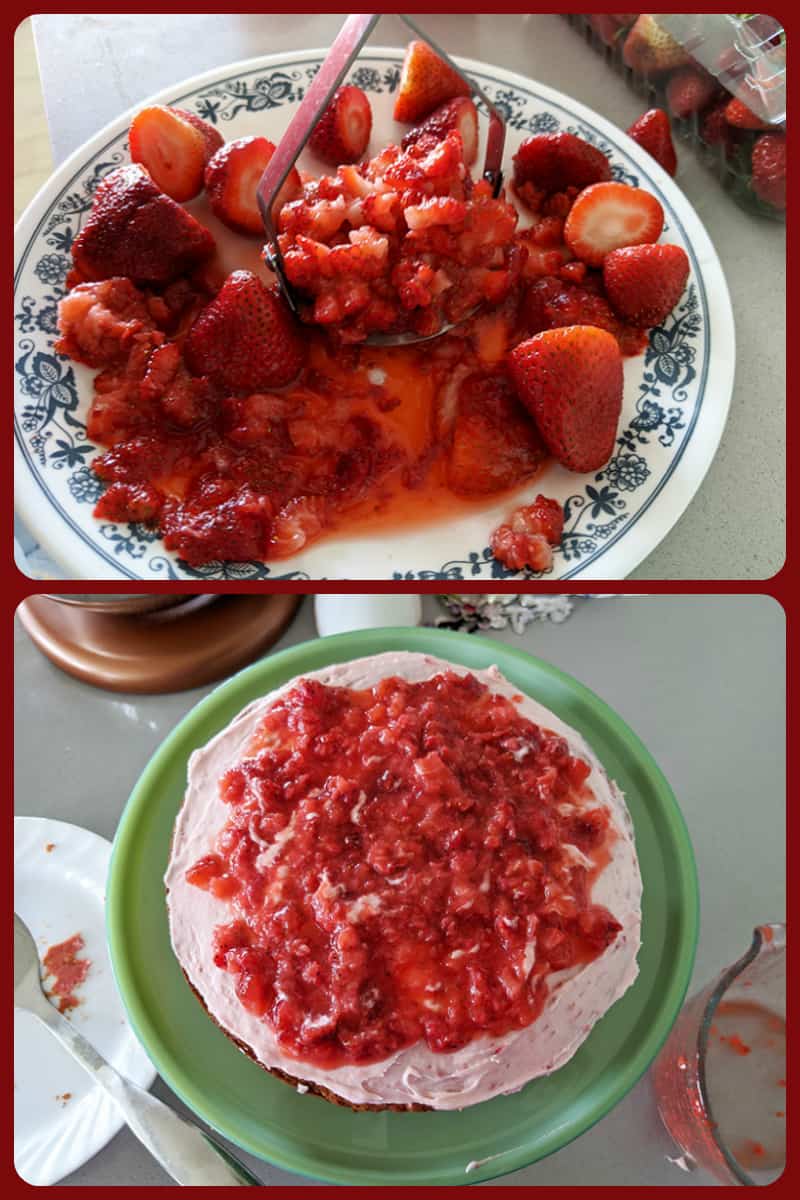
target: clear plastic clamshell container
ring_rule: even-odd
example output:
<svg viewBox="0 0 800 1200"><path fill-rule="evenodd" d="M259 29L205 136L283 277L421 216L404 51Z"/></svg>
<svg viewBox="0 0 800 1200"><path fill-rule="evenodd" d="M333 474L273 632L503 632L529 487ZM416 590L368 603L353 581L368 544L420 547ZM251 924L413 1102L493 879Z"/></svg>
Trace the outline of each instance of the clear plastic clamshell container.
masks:
<svg viewBox="0 0 800 1200"><path fill-rule="evenodd" d="M692 143L736 201L753 213L781 220L785 218L786 110L786 36L780 23L772 16L759 14L570 14L567 19L626 77L630 85L648 97L648 106L666 109L675 134Z"/></svg>

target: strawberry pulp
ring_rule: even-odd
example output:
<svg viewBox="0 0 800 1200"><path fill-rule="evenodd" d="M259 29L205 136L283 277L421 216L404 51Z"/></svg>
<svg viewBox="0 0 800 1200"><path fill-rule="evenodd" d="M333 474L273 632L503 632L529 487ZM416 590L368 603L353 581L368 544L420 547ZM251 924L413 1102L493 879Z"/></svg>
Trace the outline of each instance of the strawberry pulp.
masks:
<svg viewBox="0 0 800 1200"><path fill-rule="evenodd" d="M461 133L450 130L441 140L426 134L403 150L392 144L365 165L339 167L336 174L306 183L302 198L283 206L279 218L279 243L288 280L305 298L302 313L307 321L328 328L340 341L361 342L371 333L410 332L426 336L437 334L444 324L458 322L483 301L499 302L508 292L519 270L519 256L513 253L513 236L517 222L517 211L502 199L494 199L486 181L473 182L465 164Z"/></svg>
<svg viewBox="0 0 800 1200"><path fill-rule="evenodd" d="M392 677L362 691L302 680L268 711L242 758L220 781L220 795L230 812L209 853L188 869L187 880L229 905L229 919L214 930L214 963L234 976L237 996L244 1009L269 1023L286 1055L327 1068L374 1062L421 1040L434 1052L453 1052L480 1036L498 1037L531 1024L543 1009L551 973L592 961L612 943L622 927L608 910L591 902L594 880L609 860L614 833L588 782L590 765L571 754L566 740L523 717L510 699L493 693L473 676L446 672L419 684Z"/></svg>

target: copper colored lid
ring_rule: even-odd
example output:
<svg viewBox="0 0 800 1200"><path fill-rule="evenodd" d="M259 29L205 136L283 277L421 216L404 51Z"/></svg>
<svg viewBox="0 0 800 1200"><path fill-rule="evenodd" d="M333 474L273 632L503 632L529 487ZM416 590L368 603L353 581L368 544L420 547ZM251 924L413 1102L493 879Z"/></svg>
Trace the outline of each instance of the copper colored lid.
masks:
<svg viewBox="0 0 800 1200"><path fill-rule="evenodd" d="M69 593L65 594L47 594L47 598L62 604L99 612L129 615L155 611L185 603L186 595L166 595L162 593L132 594L109 593L103 594L88 594Z"/></svg>
<svg viewBox="0 0 800 1200"><path fill-rule="evenodd" d="M289 625L303 597L288 594L265 596L186 596L169 608L133 615L110 614L60 602L60 598L41 595L27 598L18 609L22 624L38 648L60 668L90 684L115 691L150 693L179 691L200 686L230 674L273 644Z"/></svg>

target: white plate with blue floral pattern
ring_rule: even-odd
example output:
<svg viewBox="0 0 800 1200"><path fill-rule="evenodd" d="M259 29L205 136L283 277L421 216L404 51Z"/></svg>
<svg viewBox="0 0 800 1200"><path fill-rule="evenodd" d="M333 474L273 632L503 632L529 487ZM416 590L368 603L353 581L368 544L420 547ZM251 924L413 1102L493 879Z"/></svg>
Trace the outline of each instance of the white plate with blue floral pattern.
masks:
<svg viewBox="0 0 800 1200"><path fill-rule="evenodd" d="M15 257L15 481L17 509L25 525L68 576L83 579L185 580L447 579L479 581L526 578L498 564L488 548L489 533L508 513L509 499L396 536L328 536L296 556L276 563L213 563L195 570L164 549L161 539L144 525L100 522L91 513L103 486L90 469L98 450L86 436L85 421L92 394L92 372L55 354L56 308L70 264L69 247L86 219L98 180L127 159L128 112L69 157L36 197L17 226ZM684 297L662 327L652 330L645 355L626 360L623 414L614 455L601 471L581 477L553 464L518 496L516 503L526 503L540 490L564 503L565 532L548 579L622 579L658 545L689 504L710 465L722 435L732 391L735 351L733 316L725 279L711 240L687 199L655 161L609 121L568 97L514 73L473 60L459 60L507 116L506 168L521 141L533 132L573 131L608 153L615 178L647 188L660 198L666 217L664 239L685 247L692 268ZM150 102L178 104L218 126L227 139L258 133L278 142L324 54L321 50L262 57L215 70L163 91ZM403 51L371 47L361 57L350 78L368 93L375 114L370 154L402 133L390 115ZM252 265L253 244L212 226L227 239L232 265Z"/></svg>

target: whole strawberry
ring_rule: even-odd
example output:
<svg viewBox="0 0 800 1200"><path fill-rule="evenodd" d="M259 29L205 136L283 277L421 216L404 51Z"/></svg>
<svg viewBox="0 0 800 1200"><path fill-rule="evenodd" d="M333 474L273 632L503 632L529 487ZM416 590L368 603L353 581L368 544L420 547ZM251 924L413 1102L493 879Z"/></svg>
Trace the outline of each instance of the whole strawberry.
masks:
<svg viewBox="0 0 800 1200"><path fill-rule="evenodd" d="M664 110L655 108L644 113L627 130L628 135L652 156L670 176L674 176L677 168L677 160L672 138L669 120Z"/></svg>
<svg viewBox="0 0 800 1200"><path fill-rule="evenodd" d="M231 391L252 393L288 384L295 378L305 361L305 346L300 329L280 293L268 287L250 271L240 270L229 275L216 297L198 316L186 339L184 356L189 369L196 375L208 376L219 388Z"/></svg>
<svg viewBox="0 0 800 1200"><path fill-rule="evenodd" d="M787 148L786 137L780 134L765 134L758 138L752 150L752 187L758 197L775 208L782 210L786 208L786 162Z"/></svg>
<svg viewBox="0 0 800 1200"><path fill-rule="evenodd" d="M680 119L684 119L705 108L714 97L718 89L716 81L711 74L696 66L687 66L678 70L670 76L665 89L667 104L672 115Z"/></svg>
<svg viewBox="0 0 800 1200"><path fill-rule="evenodd" d="M733 149L734 143L733 129L728 122L726 116L727 104L723 102L716 105L703 115L700 126L700 137L707 146L721 146L723 151L726 155Z"/></svg>
<svg viewBox="0 0 800 1200"><path fill-rule="evenodd" d="M570 326L542 332L516 346L509 356L510 374L519 398L533 416L549 450L565 468L581 473L598 470L608 461L613 451L623 397L623 365L618 343L612 334L593 326Z"/></svg>
<svg viewBox="0 0 800 1200"><path fill-rule="evenodd" d="M358 161L365 153L370 138L372 126L372 111L366 94L359 88L352 85L346 85L338 89L314 130L309 140L310 149L326 162L334 166Z"/></svg>
<svg viewBox="0 0 800 1200"><path fill-rule="evenodd" d="M467 166L471 166L477 158L478 142L478 128L477 111L474 103L469 97L460 96L446 102L404 135L401 145L404 150L426 136L430 136L440 142L451 130L457 130L461 135L464 153L464 161Z"/></svg>
<svg viewBox="0 0 800 1200"><path fill-rule="evenodd" d="M607 255L603 264L603 278L606 294L614 309L627 321L639 327L648 327L661 324L676 305L684 291L689 273L689 259L681 247L668 244L649 244L618 249Z"/></svg>

